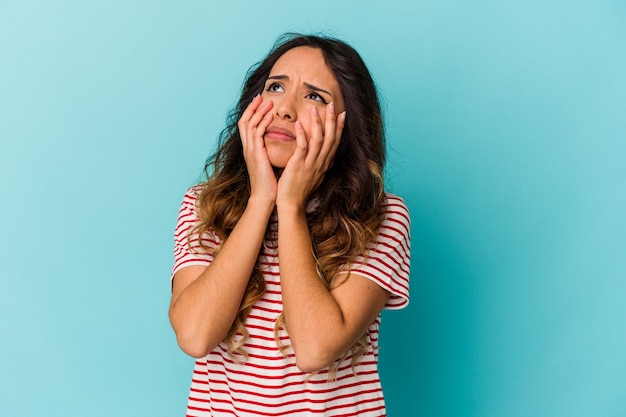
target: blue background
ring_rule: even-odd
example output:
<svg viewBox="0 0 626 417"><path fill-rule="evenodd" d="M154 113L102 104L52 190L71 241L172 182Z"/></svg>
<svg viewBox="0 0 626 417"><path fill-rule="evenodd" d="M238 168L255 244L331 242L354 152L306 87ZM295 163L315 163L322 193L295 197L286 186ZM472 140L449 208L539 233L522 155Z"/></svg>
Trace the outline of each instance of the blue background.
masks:
<svg viewBox="0 0 626 417"><path fill-rule="evenodd" d="M389 140L388 189L405 197L412 214L412 301L405 311L384 313L380 368L390 416L464 417L469 416L626 416L626 3L617 0L479 1L294 2L124 1L5 1L0 2L0 416L183 416L193 361L178 350L167 319L173 229L182 194L197 180L249 66L265 54L279 33L292 30L329 33L351 42L364 57L384 94Z"/></svg>

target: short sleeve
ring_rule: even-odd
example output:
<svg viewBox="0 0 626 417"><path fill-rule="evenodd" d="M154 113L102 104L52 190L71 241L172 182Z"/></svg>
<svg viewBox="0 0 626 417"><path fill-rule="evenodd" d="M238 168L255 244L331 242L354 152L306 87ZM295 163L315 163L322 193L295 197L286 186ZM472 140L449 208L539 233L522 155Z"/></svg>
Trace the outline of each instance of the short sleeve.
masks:
<svg viewBox="0 0 626 417"><path fill-rule="evenodd" d="M213 255L201 247L198 234L190 235L191 231L198 221L196 206L198 189L193 187L188 190L183 199L179 213L177 223L174 234L174 261L171 274L171 279L173 279L175 273L185 267L193 265L208 266L213 260ZM219 239L213 234L209 232L205 232L202 236L202 242L204 246L210 249L216 248L219 244Z"/></svg>
<svg viewBox="0 0 626 417"><path fill-rule="evenodd" d="M387 194L386 203L386 217L381 226L375 241L369 245L367 256L357 258L350 268L351 273L360 275L371 280L392 294L384 307L386 309L400 309L408 306L409 298L410 254L410 219L407 207L401 198L391 194Z"/></svg>

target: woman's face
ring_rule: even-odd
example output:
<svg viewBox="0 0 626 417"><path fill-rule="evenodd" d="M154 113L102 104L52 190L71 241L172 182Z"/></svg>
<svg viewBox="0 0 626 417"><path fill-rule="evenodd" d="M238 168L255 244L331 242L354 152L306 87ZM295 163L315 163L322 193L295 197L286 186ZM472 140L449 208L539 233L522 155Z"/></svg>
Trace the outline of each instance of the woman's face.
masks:
<svg viewBox="0 0 626 417"><path fill-rule="evenodd" d="M295 132L295 121L301 121L308 140L310 139L312 116L312 108L316 107L321 120L323 130L326 117L326 107L332 101L335 109L335 117L344 111L344 101L337 81L326 64L321 50L309 47L297 47L288 51L279 58L274 65L266 81L262 95L263 99L273 101L273 106L270 111L274 113L274 119L266 131L264 138L267 151L271 164L277 168L283 168L296 149Z"/></svg>

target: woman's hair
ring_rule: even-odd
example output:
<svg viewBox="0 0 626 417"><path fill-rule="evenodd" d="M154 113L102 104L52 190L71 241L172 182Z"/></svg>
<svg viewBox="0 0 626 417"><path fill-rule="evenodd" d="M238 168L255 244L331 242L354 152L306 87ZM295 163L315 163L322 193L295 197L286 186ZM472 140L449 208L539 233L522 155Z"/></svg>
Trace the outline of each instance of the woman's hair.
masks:
<svg viewBox="0 0 626 417"><path fill-rule="evenodd" d="M220 135L217 151L206 161L205 168L208 180L200 186L197 204L199 220L192 234L214 233L223 244L243 214L250 195L250 185L237 123L247 106L257 94L261 93L273 66L284 53L296 47L309 47L321 50L326 63L338 83L343 96L347 115L340 142L332 166L326 173L322 183L310 198L317 200L317 209L306 214L319 276L330 290L341 284L336 278L339 272L349 272L348 265L360 255L365 255L367 246L375 237L385 215L384 200L383 170L385 159L385 146L384 129L380 103L374 82L363 60L352 47L336 39L311 35L287 34L280 38L265 59L253 66L248 72L239 101L227 117L227 126ZM236 318L225 340L230 354L247 355L243 348L248 336L244 323L254 303L261 298L266 289L258 262L249 281ZM353 365L365 348L363 337L351 350ZM283 351L286 347L282 346L277 333L286 326L282 313L275 327L276 340Z"/></svg>

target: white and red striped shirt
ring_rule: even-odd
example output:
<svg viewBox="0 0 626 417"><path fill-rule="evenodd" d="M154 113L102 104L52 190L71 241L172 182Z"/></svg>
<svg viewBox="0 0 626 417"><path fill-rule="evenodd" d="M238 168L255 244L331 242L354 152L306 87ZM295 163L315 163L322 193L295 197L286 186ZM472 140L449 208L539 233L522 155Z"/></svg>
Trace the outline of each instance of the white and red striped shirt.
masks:
<svg viewBox="0 0 626 417"><path fill-rule="evenodd" d="M235 362L226 352L226 345L223 341L205 357L196 360L188 402L187 416L351 416L370 417L387 415L378 370L378 342L380 315L369 327L367 335L368 350L360 358L352 372L351 355L336 364L336 379L328 381L328 368L312 375L299 370L296 366L293 350L288 348L284 357L274 339L274 324L282 310L277 238L278 222L274 211L259 260L266 285L266 293L254 305L246 321L249 338L243 347L250 356L244 363ZM402 199L388 193L385 203L387 214L376 239L370 246L367 257L360 257L350 267L352 273L368 278L391 293L385 309L400 309L408 304L409 290L410 240L410 223L408 211ZM175 235L174 262L172 277L178 270L191 265L209 265L214 257L199 249L198 236L192 236L189 247L188 234L197 221L196 208L196 188L191 188L185 196L180 210ZM201 239L208 248L216 247L220 241L212 233L205 233ZM284 346L290 345L289 336L282 330L280 336Z"/></svg>

